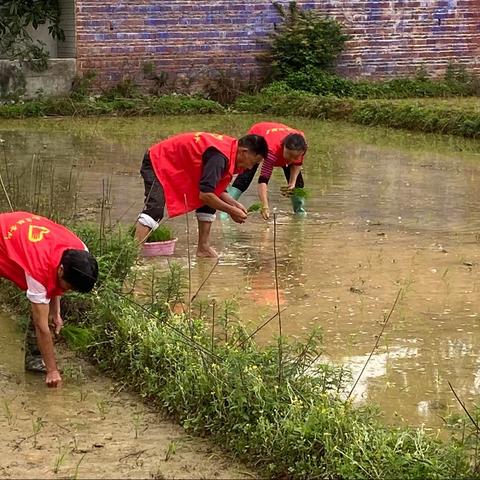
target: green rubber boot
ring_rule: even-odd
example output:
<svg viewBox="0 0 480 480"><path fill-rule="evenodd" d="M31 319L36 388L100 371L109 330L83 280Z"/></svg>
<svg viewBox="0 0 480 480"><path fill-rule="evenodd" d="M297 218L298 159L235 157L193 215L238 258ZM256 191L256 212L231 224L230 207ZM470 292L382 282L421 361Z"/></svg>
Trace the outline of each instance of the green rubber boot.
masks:
<svg viewBox="0 0 480 480"><path fill-rule="evenodd" d="M300 196L292 195L291 199L293 210L296 215L302 216L306 216L307 213L304 207L305 207L305 199L302 197L298 197Z"/></svg>
<svg viewBox="0 0 480 480"><path fill-rule="evenodd" d="M229 186L226 191L234 200L238 200L240 196L241 196L243 192L239 189L235 187L231 186ZM220 220L224 221L228 219L229 215L225 212L220 212L219 216Z"/></svg>

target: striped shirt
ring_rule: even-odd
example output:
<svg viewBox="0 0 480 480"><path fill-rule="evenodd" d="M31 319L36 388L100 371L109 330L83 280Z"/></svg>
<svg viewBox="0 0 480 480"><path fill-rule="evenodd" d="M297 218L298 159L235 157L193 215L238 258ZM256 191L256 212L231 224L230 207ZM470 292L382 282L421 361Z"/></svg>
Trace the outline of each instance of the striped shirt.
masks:
<svg viewBox="0 0 480 480"><path fill-rule="evenodd" d="M263 183L268 184L273 171L273 169L278 160L278 156L270 150L268 152L267 158L263 161L259 178L258 183Z"/></svg>

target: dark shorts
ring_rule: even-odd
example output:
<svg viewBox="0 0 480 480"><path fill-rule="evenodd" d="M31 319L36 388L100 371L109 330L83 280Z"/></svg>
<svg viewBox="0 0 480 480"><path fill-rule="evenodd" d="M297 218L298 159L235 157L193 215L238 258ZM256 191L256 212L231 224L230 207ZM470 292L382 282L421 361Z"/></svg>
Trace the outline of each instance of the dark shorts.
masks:
<svg viewBox="0 0 480 480"><path fill-rule="evenodd" d="M141 213L148 215L158 223L164 216L165 204L165 197L163 188L155 175L148 150L144 155L141 167L140 172L144 181L144 192L145 198L144 207ZM208 206L204 205L195 211L201 213L215 214L216 210Z"/></svg>

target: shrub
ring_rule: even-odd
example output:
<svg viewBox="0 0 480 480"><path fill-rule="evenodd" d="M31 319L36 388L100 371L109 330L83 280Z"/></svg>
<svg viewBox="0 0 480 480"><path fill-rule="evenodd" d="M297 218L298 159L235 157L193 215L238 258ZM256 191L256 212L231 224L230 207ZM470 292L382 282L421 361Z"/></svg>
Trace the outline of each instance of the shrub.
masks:
<svg viewBox="0 0 480 480"><path fill-rule="evenodd" d="M477 94L480 90L476 77L460 77L461 81L448 74L445 79L436 80L428 78L422 75L417 78L396 78L391 80L372 82L374 81L355 81L330 73L308 67L286 74L283 79L287 86L293 89L325 96L348 97L363 99L383 98L388 99L396 99L426 97L437 97L468 96Z"/></svg>
<svg viewBox="0 0 480 480"><path fill-rule="evenodd" d="M301 10L296 3L291 1L287 10L278 3L273 3L282 17L283 22L271 36L270 52L267 57L272 67L276 78L296 72L304 68L319 70L329 70L333 67L338 56L343 51L345 42L350 37L342 32L342 25L334 19L320 17L314 10Z"/></svg>

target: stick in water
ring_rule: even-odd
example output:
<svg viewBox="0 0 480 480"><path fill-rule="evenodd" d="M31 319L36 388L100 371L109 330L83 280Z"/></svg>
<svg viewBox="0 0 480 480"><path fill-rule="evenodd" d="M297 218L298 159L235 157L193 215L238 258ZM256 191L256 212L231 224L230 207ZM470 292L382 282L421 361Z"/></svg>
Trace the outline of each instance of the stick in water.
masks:
<svg viewBox="0 0 480 480"><path fill-rule="evenodd" d="M396 298L388 315L386 319L378 336L374 346L370 354L354 384L347 397L347 401L350 398L365 370L370 360L378 346L380 340L382 336L386 326L395 308L401 293L403 289L400 289L397 294Z"/></svg>

